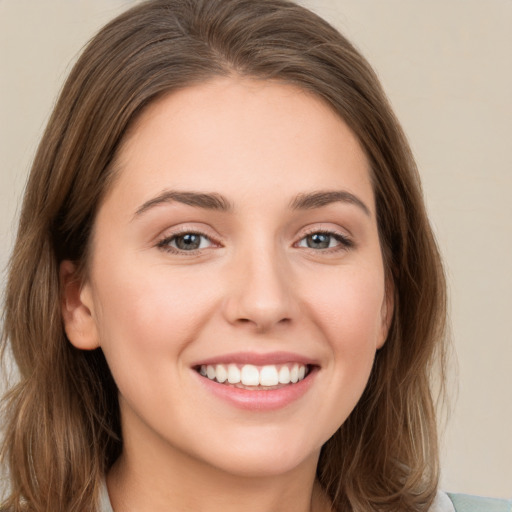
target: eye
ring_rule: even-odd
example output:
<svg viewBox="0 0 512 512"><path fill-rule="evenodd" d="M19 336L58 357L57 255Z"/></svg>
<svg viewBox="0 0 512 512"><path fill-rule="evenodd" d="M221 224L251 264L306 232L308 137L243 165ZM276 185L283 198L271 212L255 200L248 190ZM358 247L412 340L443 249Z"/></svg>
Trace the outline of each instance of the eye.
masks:
<svg viewBox="0 0 512 512"><path fill-rule="evenodd" d="M213 243L209 237L203 234L194 232L185 232L183 233L176 234L162 240L158 243L158 247L173 252L190 252L204 249L213 245Z"/></svg>
<svg viewBox="0 0 512 512"><path fill-rule="evenodd" d="M311 249L320 250L333 249L338 247L346 249L353 246L352 242L345 236L338 233L318 231L320 232L314 232L309 234L300 240L297 245L299 247L303 247Z"/></svg>

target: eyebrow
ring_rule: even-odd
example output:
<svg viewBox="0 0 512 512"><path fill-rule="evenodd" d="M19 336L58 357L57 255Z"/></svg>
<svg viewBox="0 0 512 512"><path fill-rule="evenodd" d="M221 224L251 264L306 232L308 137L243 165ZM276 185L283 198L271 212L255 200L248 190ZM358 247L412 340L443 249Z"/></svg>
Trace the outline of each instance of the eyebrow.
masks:
<svg viewBox="0 0 512 512"><path fill-rule="evenodd" d="M320 208L337 202L347 203L352 204L360 208L367 216L371 217L370 209L368 207L363 201L353 194L347 191L339 190L332 191L329 190L325 191L318 191L310 193L299 194L291 202L291 208L295 210L304 210Z"/></svg>
<svg viewBox="0 0 512 512"><path fill-rule="evenodd" d="M138 208L135 213L135 217L139 216L152 208L164 204L176 202L208 210L213 210L225 212L235 209L228 199L217 193L203 193L188 191L178 191L166 190L157 196L147 201ZM353 194L347 191L329 191L319 191L299 194L290 202L290 208L294 210L306 210L320 208L333 203L339 202L352 204L360 208L367 216L371 216L370 210L363 201Z"/></svg>
<svg viewBox="0 0 512 512"><path fill-rule="evenodd" d="M203 193L184 191L176 191L166 190L154 198L147 201L135 211L135 216L139 216L154 207L168 203L177 202L191 206L208 210L227 211L234 209L231 204L223 195L215 193Z"/></svg>

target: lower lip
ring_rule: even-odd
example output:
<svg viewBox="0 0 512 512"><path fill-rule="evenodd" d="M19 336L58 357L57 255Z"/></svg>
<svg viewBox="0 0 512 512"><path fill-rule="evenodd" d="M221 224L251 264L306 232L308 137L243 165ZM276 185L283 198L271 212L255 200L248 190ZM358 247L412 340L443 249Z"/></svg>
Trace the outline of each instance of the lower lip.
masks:
<svg viewBox="0 0 512 512"><path fill-rule="evenodd" d="M219 383L202 376L199 373L195 372L201 383L208 391L234 406L240 409L259 411L268 411L277 410L285 407L300 399L308 390L311 386L317 373L317 369L315 366L304 379L294 384L287 385L273 390L250 390Z"/></svg>

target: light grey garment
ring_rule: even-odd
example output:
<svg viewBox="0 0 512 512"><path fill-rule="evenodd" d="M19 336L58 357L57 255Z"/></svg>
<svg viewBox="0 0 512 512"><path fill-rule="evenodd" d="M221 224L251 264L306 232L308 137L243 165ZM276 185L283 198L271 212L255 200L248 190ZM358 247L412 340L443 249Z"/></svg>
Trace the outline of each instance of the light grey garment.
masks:
<svg viewBox="0 0 512 512"><path fill-rule="evenodd" d="M436 498L429 512L455 512L452 502L446 493L438 491ZM99 508L99 512L113 512L113 509L109 499L108 492L105 481L103 481L102 488L100 494Z"/></svg>
<svg viewBox="0 0 512 512"><path fill-rule="evenodd" d="M429 511L430 512L455 512L454 506L451 500L447 494L441 491L438 491L435 499Z"/></svg>
<svg viewBox="0 0 512 512"><path fill-rule="evenodd" d="M113 509L109 498L108 491L105 480L103 480L99 498L99 512L113 512Z"/></svg>

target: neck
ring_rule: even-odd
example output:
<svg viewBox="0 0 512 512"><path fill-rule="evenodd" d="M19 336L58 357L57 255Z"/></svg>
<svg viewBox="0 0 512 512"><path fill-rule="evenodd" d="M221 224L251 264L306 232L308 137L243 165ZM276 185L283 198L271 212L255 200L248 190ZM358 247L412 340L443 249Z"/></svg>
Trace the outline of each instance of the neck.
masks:
<svg viewBox="0 0 512 512"><path fill-rule="evenodd" d="M130 473L126 474L121 464L114 467L107 477L107 483L114 512L139 512L146 510L161 512L193 510L199 512L238 512L242 510L249 512L323 512L330 510L327 500L318 484L313 481L304 486L300 480L268 478L230 477L204 478L196 474L191 479L179 478L166 482L160 478L149 483L145 475ZM181 473L182 478L187 473Z"/></svg>
<svg viewBox="0 0 512 512"><path fill-rule="evenodd" d="M275 475L234 475L182 454L173 453L171 457L162 458L163 452L132 453L125 444L125 450L107 476L107 485L114 512L140 512L144 510L155 512L183 511L187 510L215 512L277 512L322 512L330 510L327 500L320 487L315 481L315 477L318 454L315 454L295 468L283 474Z"/></svg>

